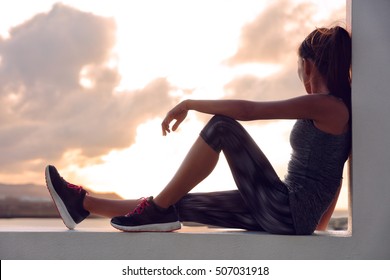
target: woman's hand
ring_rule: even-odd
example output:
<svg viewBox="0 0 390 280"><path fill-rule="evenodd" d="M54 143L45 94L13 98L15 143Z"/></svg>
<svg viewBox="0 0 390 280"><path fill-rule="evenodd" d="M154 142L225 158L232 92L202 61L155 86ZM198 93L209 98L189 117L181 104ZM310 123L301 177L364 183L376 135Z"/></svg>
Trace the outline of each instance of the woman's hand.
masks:
<svg viewBox="0 0 390 280"><path fill-rule="evenodd" d="M171 132L170 127L171 121L176 120L172 127L172 131L176 131L176 130L186 117L188 112L187 104L186 101L183 101L177 105L172 109L168 112L161 125L162 125L162 132L164 136Z"/></svg>

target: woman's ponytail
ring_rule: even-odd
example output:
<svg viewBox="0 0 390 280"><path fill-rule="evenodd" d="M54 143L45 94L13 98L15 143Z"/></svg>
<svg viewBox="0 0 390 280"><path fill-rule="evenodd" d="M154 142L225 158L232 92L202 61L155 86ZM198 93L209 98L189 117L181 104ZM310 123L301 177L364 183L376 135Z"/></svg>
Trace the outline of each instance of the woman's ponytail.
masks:
<svg viewBox="0 0 390 280"><path fill-rule="evenodd" d="M330 47L330 51L329 64L327 76L327 82L331 93L337 97L342 99L350 110L351 104L351 39L347 31L340 27L334 27L332 31Z"/></svg>
<svg viewBox="0 0 390 280"><path fill-rule="evenodd" d="M348 32L342 27L337 26L332 28L319 28L310 33L306 39L302 43L298 51L299 55L303 58L312 59L320 73L325 79L331 96L332 95L343 100L350 111L351 109L351 38Z"/></svg>

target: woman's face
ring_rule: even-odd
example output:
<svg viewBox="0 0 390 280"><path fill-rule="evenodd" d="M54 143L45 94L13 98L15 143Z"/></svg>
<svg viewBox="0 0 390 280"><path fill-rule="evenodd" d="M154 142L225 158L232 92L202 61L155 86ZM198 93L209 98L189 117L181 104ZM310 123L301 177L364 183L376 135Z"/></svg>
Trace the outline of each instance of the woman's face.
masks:
<svg viewBox="0 0 390 280"><path fill-rule="evenodd" d="M311 92L309 78L305 70L305 63L309 63L310 62L300 57L298 59L298 66L297 70L298 76L305 88L306 92L310 94ZM307 65L306 67L308 67Z"/></svg>
<svg viewBox="0 0 390 280"><path fill-rule="evenodd" d="M304 82L303 79L303 65L304 59L300 57L298 59L298 66L297 70L298 76L302 83Z"/></svg>

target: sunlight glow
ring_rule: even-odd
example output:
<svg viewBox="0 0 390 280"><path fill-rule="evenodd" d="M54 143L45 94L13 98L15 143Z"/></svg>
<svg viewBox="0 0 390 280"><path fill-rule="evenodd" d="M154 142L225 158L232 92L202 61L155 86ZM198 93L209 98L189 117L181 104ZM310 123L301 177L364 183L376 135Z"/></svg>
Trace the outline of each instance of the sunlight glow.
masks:
<svg viewBox="0 0 390 280"><path fill-rule="evenodd" d="M86 65L88 66L84 66L82 70L80 71L80 75L79 82L81 86L88 89L93 88L94 84L93 80L90 78L89 73L90 69L89 71L90 66Z"/></svg>

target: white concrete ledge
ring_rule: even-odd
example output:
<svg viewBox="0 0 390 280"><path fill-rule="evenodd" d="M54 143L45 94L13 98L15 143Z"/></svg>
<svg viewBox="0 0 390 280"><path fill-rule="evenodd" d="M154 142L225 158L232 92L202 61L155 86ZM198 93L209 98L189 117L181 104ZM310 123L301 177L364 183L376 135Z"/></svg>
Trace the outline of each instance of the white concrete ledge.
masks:
<svg viewBox="0 0 390 280"><path fill-rule="evenodd" d="M118 232L109 225L109 221L104 219L92 219L84 222L74 231L67 231L59 219L40 220L36 219L13 219L0 221L0 259L57 259L61 260L72 259L90 259L94 260L105 259L117 260L122 259L258 259L348 259L361 258L348 251L341 248L349 246L354 242L353 237L347 232L331 232L309 236L287 236L237 230L200 227L184 227L180 231L172 233L126 233Z"/></svg>

